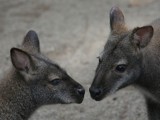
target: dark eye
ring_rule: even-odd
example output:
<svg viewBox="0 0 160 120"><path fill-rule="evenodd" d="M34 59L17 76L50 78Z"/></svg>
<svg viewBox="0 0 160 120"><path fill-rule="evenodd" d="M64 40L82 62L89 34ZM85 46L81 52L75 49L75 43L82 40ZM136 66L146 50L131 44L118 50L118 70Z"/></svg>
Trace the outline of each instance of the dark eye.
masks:
<svg viewBox="0 0 160 120"><path fill-rule="evenodd" d="M119 65L116 66L116 71L117 71L121 73L123 73L126 69L127 65L123 64Z"/></svg>
<svg viewBox="0 0 160 120"><path fill-rule="evenodd" d="M49 82L53 85L58 85L61 81L61 79L55 79Z"/></svg>

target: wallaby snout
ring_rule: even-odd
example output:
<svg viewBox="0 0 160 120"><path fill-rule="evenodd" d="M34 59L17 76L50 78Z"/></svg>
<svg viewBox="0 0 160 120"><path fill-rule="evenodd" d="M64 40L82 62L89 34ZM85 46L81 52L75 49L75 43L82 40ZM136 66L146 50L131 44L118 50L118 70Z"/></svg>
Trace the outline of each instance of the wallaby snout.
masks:
<svg viewBox="0 0 160 120"><path fill-rule="evenodd" d="M89 88L89 89L92 99L96 99L94 100L99 101L103 99L102 94L103 96L103 89L99 88L96 88L93 87Z"/></svg>
<svg viewBox="0 0 160 120"><path fill-rule="evenodd" d="M77 95L81 96L80 97L84 96L85 91L83 87L79 85L76 89Z"/></svg>
<svg viewBox="0 0 160 120"><path fill-rule="evenodd" d="M85 89L80 85L78 85L75 89L75 91L77 95L77 96L79 99L78 98L77 103L82 103L84 97L85 91Z"/></svg>

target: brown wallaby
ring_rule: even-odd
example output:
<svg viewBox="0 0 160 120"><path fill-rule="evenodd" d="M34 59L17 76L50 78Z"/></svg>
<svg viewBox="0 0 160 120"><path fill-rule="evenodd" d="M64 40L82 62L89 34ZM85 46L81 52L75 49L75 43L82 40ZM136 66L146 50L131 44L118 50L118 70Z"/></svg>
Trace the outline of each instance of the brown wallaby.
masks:
<svg viewBox="0 0 160 120"><path fill-rule="evenodd" d="M16 48L12 48L10 52L11 59L13 66L9 72L5 75L4 79L0 80L0 120L27 120L32 113L39 107L43 105L60 103L64 104L75 103L81 103L83 100L85 92L84 88L80 84L75 81L59 66L53 62L43 55L41 54L40 49L39 40L37 34L33 31L29 31L25 37L20 49Z"/></svg>
<svg viewBox="0 0 160 120"><path fill-rule="evenodd" d="M94 79L92 84L90 88L90 93L92 98L98 101L103 99L106 96L115 92L120 89L125 87L129 85L133 85L138 86L143 93L145 97L148 110L148 115L150 120L160 120L160 19L158 19L146 26L141 27L137 27L131 30L127 28L122 11L117 7L113 7L110 12L110 25L111 31L107 42L104 47L103 53L99 56L99 63L97 67Z"/></svg>

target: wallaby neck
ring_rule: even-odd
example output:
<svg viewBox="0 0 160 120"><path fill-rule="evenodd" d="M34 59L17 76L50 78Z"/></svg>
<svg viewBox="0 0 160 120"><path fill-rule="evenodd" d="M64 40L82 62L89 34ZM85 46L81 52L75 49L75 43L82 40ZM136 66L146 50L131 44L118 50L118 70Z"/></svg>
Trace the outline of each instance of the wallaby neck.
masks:
<svg viewBox="0 0 160 120"><path fill-rule="evenodd" d="M0 93L0 114L3 113L4 117L4 119L2 120L8 120L8 116L12 116L10 119L13 117L14 120L27 120L29 117L37 107L37 106L33 98L30 88L24 80L23 76L17 71L16 70L12 70L5 78L5 80L4 78L1 84L0 82L1 86L0 91L5 91Z"/></svg>
<svg viewBox="0 0 160 120"><path fill-rule="evenodd" d="M158 93L160 88L160 80L159 82L160 74L160 70L159 63L160 57L158 52L153 54L151 50L155 49L156 51L156 48L150 49L151 48L144 50L143 53L142 67L141 74L139 78L136 82L136 86L137 85L143 89L143 90L147 92L148 95L147 96L151 97L152 95L152 98L156 99L160 99L160 94Z"/></svg>

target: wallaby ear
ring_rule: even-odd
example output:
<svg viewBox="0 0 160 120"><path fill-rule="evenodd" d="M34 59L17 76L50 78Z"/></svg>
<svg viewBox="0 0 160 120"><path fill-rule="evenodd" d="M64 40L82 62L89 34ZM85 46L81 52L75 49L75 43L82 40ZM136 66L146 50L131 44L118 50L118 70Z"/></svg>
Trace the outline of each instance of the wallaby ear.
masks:
<svg viewBox="0 0 160 120"><path fill-rule="evenodd" d="M40 53L40 45L38 36L36 32L32 30L30 30L26 35L24 38L24 40L22 44L22 48L26 51L30 53Z"/></svg>
<svg viewBox="0 0 160 120"><path fill-rule="evenodd" d="M16 48L12 48L10 51L11 60L14 67L20 71L24 71L24 72L28 73L28 72L32 67L33 62L32 61L31 56L27 53L21 50Z"/></svg>
<svg viewBox="0 0 160 120"><path fill-rule="evenodd" d="M126 30L125 23L125 21L124 16L122 12L119 8L115 6L116 7L112 7L110 11L110 27L111 31L113 31L118 32L116 33L122 32Z"/></svg>
<svg viewBox="0 0 160 120"><path fill-rule="evenodd" d="M142 27L134 29L132 35L133 33L132 37L133 35L132 41L133 39L134 45L135 43L138 47L143 48L147 46L151 39L153 35L154 31L153 27L151 26L145 26L143 27Z"/></svg>

